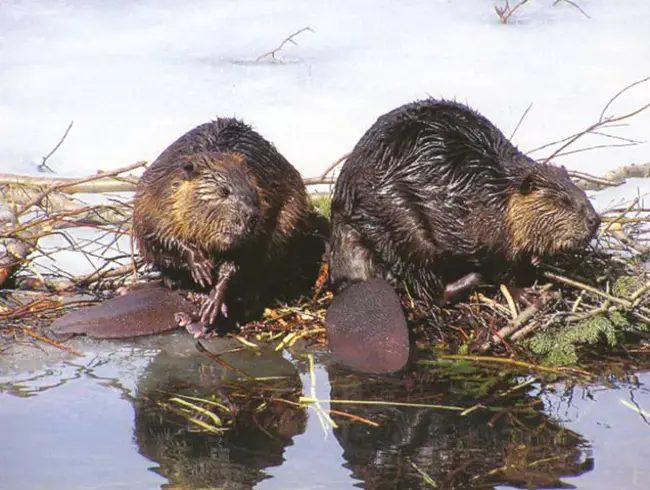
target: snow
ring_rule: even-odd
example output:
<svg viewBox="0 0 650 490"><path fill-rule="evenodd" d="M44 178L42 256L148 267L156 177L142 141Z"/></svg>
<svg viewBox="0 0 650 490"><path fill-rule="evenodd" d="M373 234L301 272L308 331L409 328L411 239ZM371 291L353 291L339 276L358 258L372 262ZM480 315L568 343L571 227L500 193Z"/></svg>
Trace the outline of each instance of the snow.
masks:
<svg viewBox="0 0 650 490"><path fill-rule="evenodd" d="M481 0L413 0L396 3L386 0L189 0L181 2L147 0L103 2L98 0L4 0L0 6L0 171L36 175L41 162L61 138L71 121L75 121L68 137L46 164L61 176L81 176L155 158L168 144L193 127L217 116L241 117L273 142L304 176L314 176L349 151L378 116L404 103L431 95L464 101L485 114L507 134L511 134L528 106L533 105L512 140L526 151L579 132L595 122L608 100L623 88L650 75L650 1L626 0L625 5L605 0L579 1L589 18L566 2L529 0L504 26L498 22L493 2ZM607 148L565 156L556 160L569 168L599 175L625 164L650 162L650 149L646 143L634 146ZM624 115L650 102L650 81L630 89L612 104L606 115ZM635 140L646 140L650 123L650 109L607 132ZM74 273L89 272L89 264L71 252L54 254L55 264ZM637 194L636 184L612 190L597 198L596 206L601 209ZM309 26L273 58L255 59L279 45L286 36ZM609 138L588 136L571 148L623 142ZM547 156L553 148L531 154L538 159ZM51 259L39 258L41 266L53 265Z"/></svg>
<svg viewBox="0 0 650 490"><path fill-rule="evenodd" d="M650 74L650 1L628 0L623 4L606 0L578 1L590 19L566 2L532 1L521 7L506 26L499 23L490 0L417 0L398 2L383 0L273 0L102 1L4 0L0 6L0 171L36 175L39 162L55 145L72 119L75 123L66 141L47 163L59 174L72 176L117 168L143 159L152 161L169 143L189 129L216 116L235 116L244 119L269 139L306 176L314 176L350 149L377 116L403 103L426 96L452 98L469 103L510 135L529 103L533 106L513 139L524 151L569 136L594 123L608 100L622 88ZM648 144L574 154L557 160L570 168L599 174L624 164L650 162ZM608 114L622 115L650 102L650 82L631 89L615 102ZM646 140L650 123L650 109L611 132L635 140ZM308 25L314 32L304 31L277 54L279 62L254 59L275 47L290 34ZM582 145L621 143L610 139L590 137ZM537 158L549 154L548 150L532 154Z"/></svg>

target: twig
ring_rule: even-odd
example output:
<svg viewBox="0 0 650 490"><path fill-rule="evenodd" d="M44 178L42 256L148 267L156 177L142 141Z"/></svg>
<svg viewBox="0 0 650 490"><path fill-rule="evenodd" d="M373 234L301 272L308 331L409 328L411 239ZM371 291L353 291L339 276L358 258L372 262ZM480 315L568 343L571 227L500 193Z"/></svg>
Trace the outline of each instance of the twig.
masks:
<svg viewBox="0 0 650 490"><path fill-rule="evenodd" d="M50 167L46 165L47 160L57 151L66 138L73 125L74 121L71 121L65 132L60 140L54 148L44 157L43 156L42 162L39 166L39 171L47 170L53 173L54 172Z"/></svg>
<svg viewBox="0 0 650 490"><path fill-rule="evenodd" d="M635 198L618 216L616 216L613 220L609 222L600 230L599 235L601 236L608 232L612 225L616 222L622 218L638 204L639 198Z"/></svg>
<svg viewBox="0 0 650 490"><path fill-rule="evenodd" d="M613 116L605 119L601 119L597 122L591 125L586 129L570 138L562 145L547 157L543 162L547 163L580 138L587 134L591 133L595 129L602 127L609 123L624 120L639 114L650 107L650 103L624 115L615 117Z"/></svg>
<svg viewBox="0 0 650 490"><path fill-rule="evenodd" d="M332 184L336 182L336 178L325 177L327 178L317 177L314 177L310 178L304 178L303 181L306 186L316 185L321 184Z"/></svg>
<svg viewBox="0 0 650 490"><path fill-rule="evenodd" d="M494 345L498 345L503 339L513 335L512 339L514 340L514 333L522 327L550 302L560 298L560 292L555 292L547 293L544 291L540 297L531 305L525 309L511 322L505 327L498 331L491 339L480 346L479 352L484 353L490 350ZM551 285L546 285L545 290L550 289Z"/></svg>
<svg viewBox="0 0 650 490"><path fill-rule="evenodd" d="M309 27L305 27L300 29L289 36L282 41L278 47L261 55L257 57L255 61L258 62L265 58L270 56L274 61L276 58L276 53L278 52L289 42L297 46L297 42L294 41L293 38L303 32L307 31L314 32L314 30Z"/></svg>
<svg viewBox="0 0 650 490"><path fill-rule="evenodd" d="M19 326L14 326L11 328L20 329L23 333L36 340L38 340L48 344L58 349L62 350L71 354L80 357L84 355L68 347L64 346L59 343L52 340L46 337L40 335L35 332L30 328Z"/></svg>
<svg viewBox="0 0 650 490"><path fill-rule="evenodd" d="M615 100L628 90L638 85L646 82L650 80L650 76L634 82L623 88L612 97L605 106L602 111L599 117L599 121L602 121L605 113Z"/></svg>
<svg viewBox="0 0 650 490"><path fill-rule="evenodd" d="M340 157L326 168L324 172L319 176L323 179L338 166L342 163L350 156L351 152L348 152Z"/></svg>
<svg viewBox="0 0 650 490"><path fill-rule="evenodd" d="M626 299L620 298L604 292L595 287L589 285L548 271L546 271L542 274L547 278L589 292L607 299L614 303L624 306L625 308L632 309L632 302Z"/></svg>
<svg viewBox="0 0 650 490"><path fill-rule="evenodd" d="M38 188L45 186L58 186L57 191L68 194L81 193L122 192L134 191L136 187L138 179L134 177L110 178L96 177L92 180L83 183L79 183L79 179L65 178L35 177L0 173L0 186L8 186L10 191L15 185L24 188L25 192L31 192Z"/></svg>
<svg viewBox="0 0 650 490"><path fill-rule="evenodd" d="M582 370L578 371L571 369L557 369L508 358L504 358L487 356L463 355L445 355L440 357L440 359L459 360L490 363L505 364L550 373L558 375L565 375L567 371L571 371L591 377L591 373Z"/></svg>
<svg viewBox="0 0 650 490"><path fill-rule="evenodd" d="M590 19L590 16L579 6L574 2L571 0L555 0L553 4L553 6L555 6L562 2L566 3L572 6L581 12L586 18Z"/></svg>
<svg viewBox="0 0 650 490"><path fill-rule="evenodd" d="M581 172L573 171L569 171L569 176L573 179L582 180L589 183L596 184L600 186L615 187L623 184L625 181L618 181L610 180Z"/></svg>
<svg viewBox="0 0 650 490"><path fill-rule="evenodd" d="M127 166L108 172L101 172L96 175L75 180L70 183L54 185L46 189L33 199L27 203L16 213L16 217L18 217L25 213L28 209L35 205L37 205L46 197L51 193L62 188L64 188L70 185L74 185L89 182L101 178L113 176L141 167L148 163L145 161L141 161L134 164Z"/></svg>
<svg viewBox="0 0 650 490"><path fill-rule="evenodd" d="M533 105L532 101L522 115L517 123L510 136L509 139L512 140L522 123L525 118L531 109Z"/></svg>
<svg viewBox="0 0 650 490"><path fill-rule="evenodd" d="M494 8L498 16L501 24L506 24L509 19L515 12L515 11L529 1L527 0L522 0L513 7L510 7L509 0L505 0L505 3L503 7L500 7L495 5Z"/></svg>

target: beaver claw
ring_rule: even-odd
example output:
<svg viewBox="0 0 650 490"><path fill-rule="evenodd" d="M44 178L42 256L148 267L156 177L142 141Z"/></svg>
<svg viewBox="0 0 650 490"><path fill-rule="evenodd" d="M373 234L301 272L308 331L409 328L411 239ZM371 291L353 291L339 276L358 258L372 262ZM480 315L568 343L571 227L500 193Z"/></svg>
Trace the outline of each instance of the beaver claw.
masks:
<svg viewBox="0 0 650 490"><path fill-rule="evenodd" d="M223 300L228 286L228 282L231 277L237 270L236 266L230 262L226 262L219 267L219 280L216 286L213 288L208 297L203 303L199 312L201 322L208 324L214 323L220 311L227 318L227 308Z"/></svg>
<svg viewBox="0 0 650 490"><path fill-rule="evenodd" d="M179 312L174 315L175 320L180 327L184 327L195 339L203 338L208 334L210 330L206 324L200 321L196 321L192 319L191 315L183 312Z"/></svg>
<svg viewBox="0 0 650 490"><path fill-rule="evenodd" d="M202 287L204 287L212 285L213 279L212 271L214 267L214 263L209 259L203 251L195 247L186 245L182 245L187 261L193 281Z"/></svg>

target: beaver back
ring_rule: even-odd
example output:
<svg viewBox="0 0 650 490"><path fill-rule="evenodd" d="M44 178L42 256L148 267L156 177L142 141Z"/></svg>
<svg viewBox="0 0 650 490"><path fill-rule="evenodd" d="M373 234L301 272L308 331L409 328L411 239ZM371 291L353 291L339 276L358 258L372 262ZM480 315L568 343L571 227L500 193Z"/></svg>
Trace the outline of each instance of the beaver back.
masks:
<svg viewBox="0 0 650 490"><path fill-rule="evenodd" d="M583 192L573 184L564 168L536 162L522 154L488 119L466 106L455 102L429 99L404 105L380 117L359 141L344 164L336 184L332 205L332 235L330 243L330 278L335 291L349 283L376 277L386 278L394 284L404 281L411 294L429 300L437 299L444 284L472 271L481 271L491 277L535 255L543 256L583 247L593 237L599 223L599 218Z"/></svg>

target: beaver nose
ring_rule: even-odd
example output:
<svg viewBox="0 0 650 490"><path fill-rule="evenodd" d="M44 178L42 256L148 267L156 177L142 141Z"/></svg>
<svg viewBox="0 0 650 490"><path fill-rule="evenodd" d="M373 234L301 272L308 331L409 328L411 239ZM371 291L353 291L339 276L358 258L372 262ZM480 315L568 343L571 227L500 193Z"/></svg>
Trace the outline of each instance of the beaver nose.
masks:
<svg viewBox="0 0 650 490"><path fill-rule="evenodd" d="M601 223L601 219L599 215L595 212L589 212L586 217L588 229L590 230L591 234L595 234L599 227Z"/></svg>
<svg viewBox="0 0 650 490"><path fill-rule="evenodd" d="M250 206L247 211L247 214L249 222L252 226L256 225L259 222L260 218L260 211L258 207L256 206Z"/></svg>

